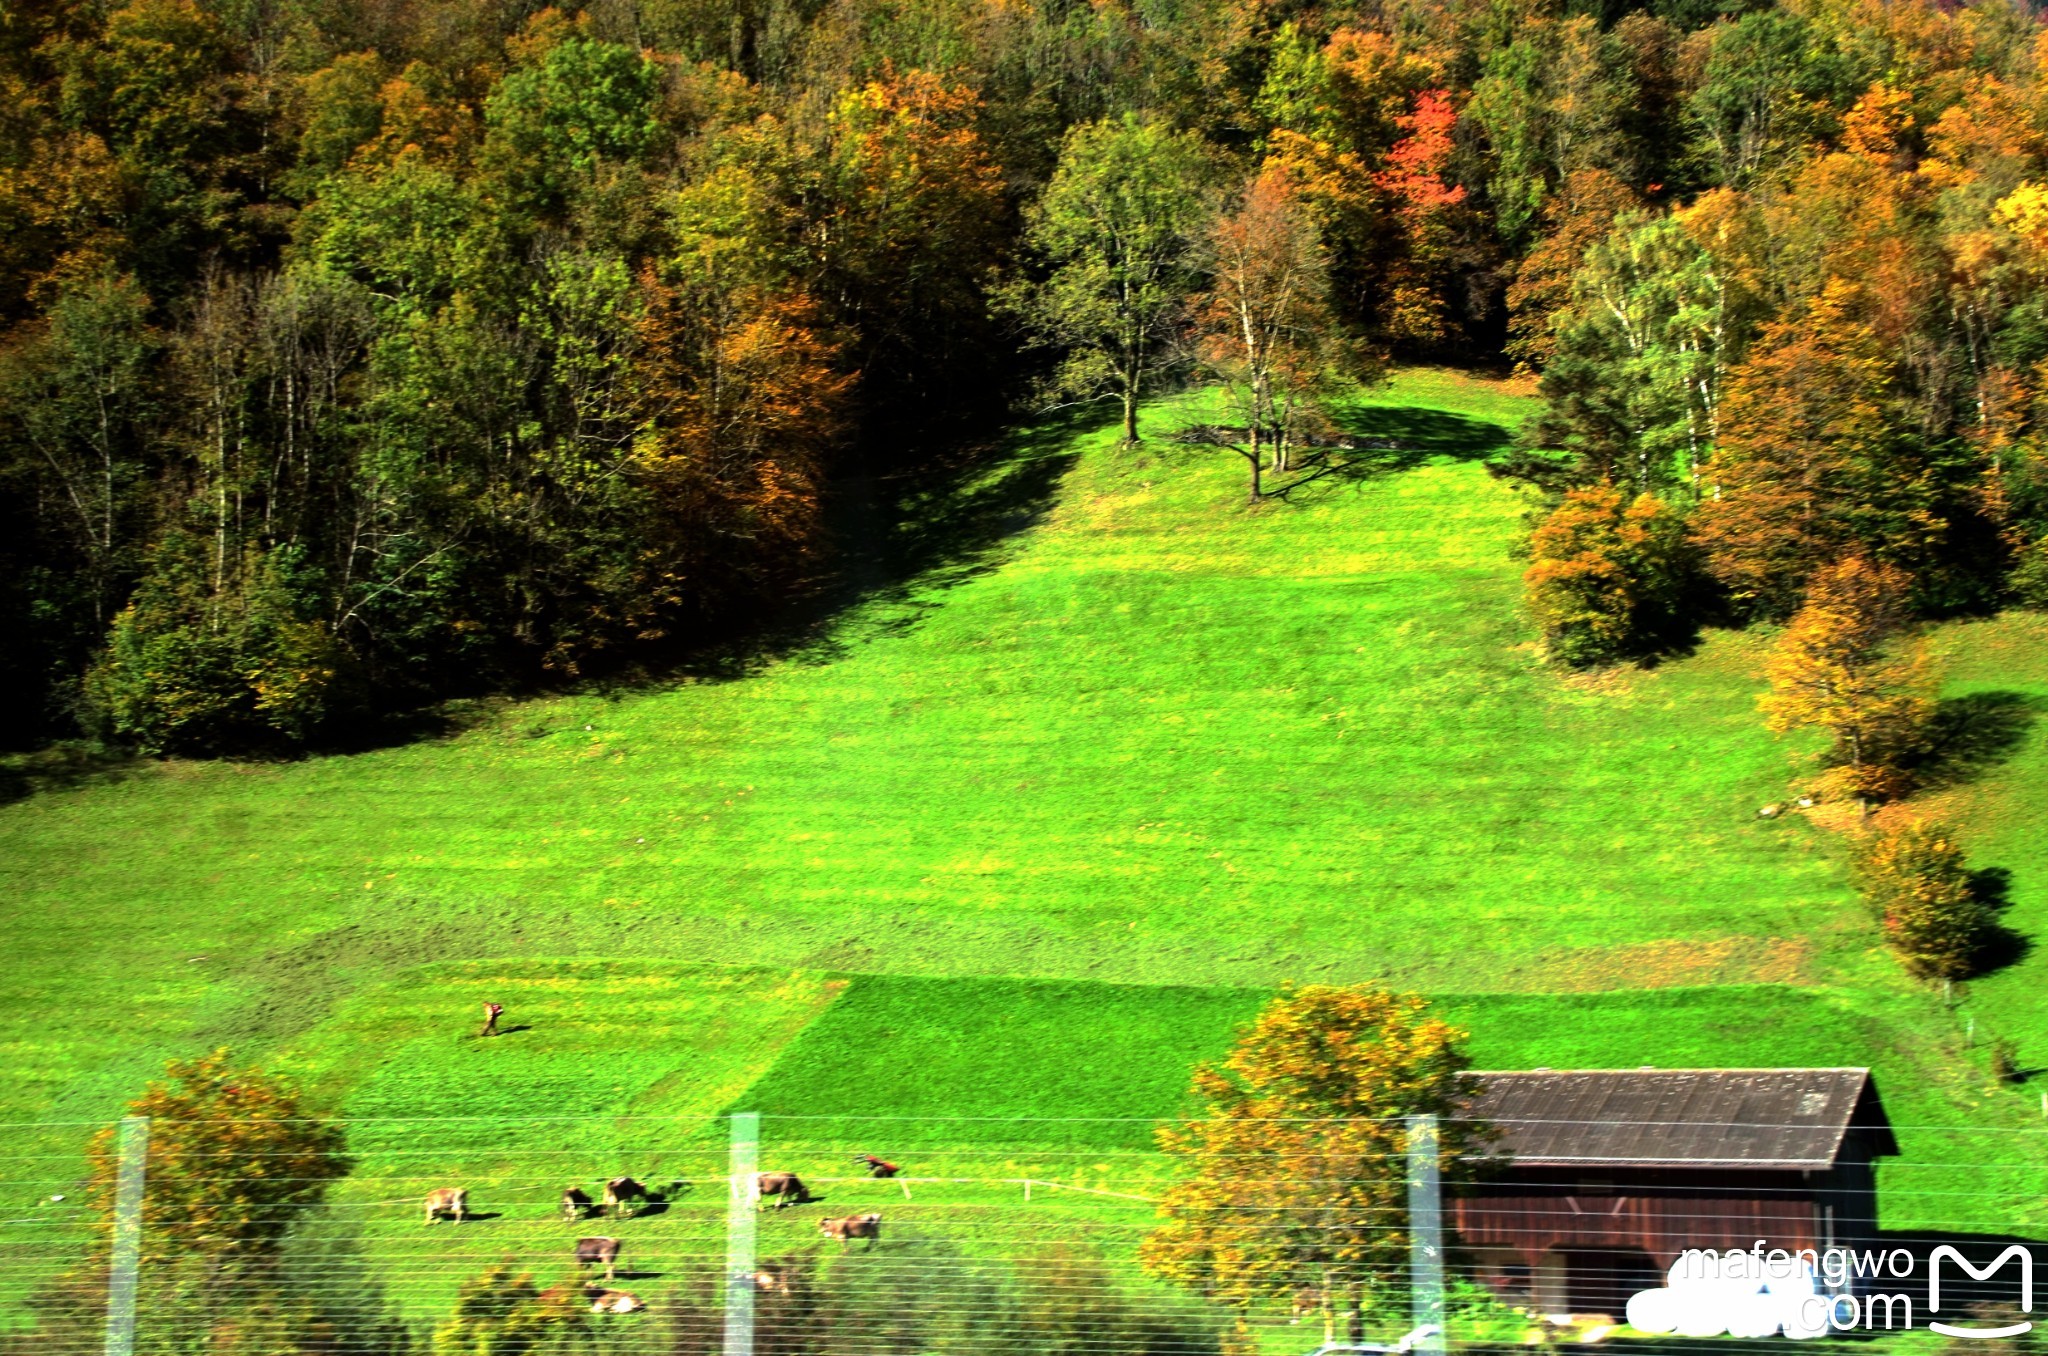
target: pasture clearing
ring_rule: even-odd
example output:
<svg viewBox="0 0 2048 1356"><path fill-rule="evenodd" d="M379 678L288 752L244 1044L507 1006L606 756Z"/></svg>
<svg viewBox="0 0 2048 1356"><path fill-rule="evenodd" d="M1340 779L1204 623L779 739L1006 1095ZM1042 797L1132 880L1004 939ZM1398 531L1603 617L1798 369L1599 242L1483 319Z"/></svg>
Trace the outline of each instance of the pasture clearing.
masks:
<svg viewBox="0 0 2048 1356"><path fill-rule="evenodd" d="M912 1115L904 1140L954 1176L1045 1176L1145 1153L1143 1121L1177 1107L1187 1071L1278 983L1383 979L1443 995L1485 1065L1872 1063L1900 1122L1978 1126L2034 1153L2037 1091L1992 1091L1962 1033L1970 1012L2048 1064L2048 1011L2035 958L1975 987L1959 1015L1901 978L1845 883L1838 840L1801 820L1753 817L1787 787L1786 752L1753 711L1763 634L1709 634L1695 653L1649 671L1563 679L1538 665L1509 553L1528 502L1482 467L1528 402L1500 382L1407 372L1356 412L1360 427L1406 443L1375 474L1248 511L1234 458L1162 442L1125 453L1103 432L1021 434L1015 459L935 502L890 550L935 566L907 587L881 590L802 647L694 682L478 708L459 735L285 765L131 764L38 791L0 809L0 876L11 904L0 968L0 1120L69 1123L7 1134L40 1183L74 1180L86 1122L106 1120L166 1059L223 1043L291 1069L356 1126L366 1163L335 1209L379 1267L419 1279L422 1313L445 1301L457 1272L505 1253L560 1249L551 1203L566 1174L718 1172L716 1112L749 1100L784 1116ZM2010 867L2017 928L2048 926L2039 828L2048 811L2048 744L2010 701L2012 735L1942 799L1984 865ZM2016 1153L1934 1134L1886 1177L1894 1222L2039 1223L2041 1177ZM2039 617L1945 627L1954 691L2048 696ZM459 1175L506 1208L473 1230L423 1229L405 1197L434 1174ZM707 1202L690 1198L630 1226L650 1250L707 1247ZM1009 1116L1109 1116L1079 1139L1004 1141ZM1129 1214L1073 1194L1042 1207L1086 1233ZM466 1044L485 995L532 1031ZM800 1154L894 1150L840 1124ZM962 1187L961 1211L1012 1209L1010 1188ZM466 1129L438 1121L414 1144L394 1117L440 1116L475 1106ZM1191 400L1149 412L1154 435L1202 411ZM951 522L974 518L973 551L941 551Z"/></svg>

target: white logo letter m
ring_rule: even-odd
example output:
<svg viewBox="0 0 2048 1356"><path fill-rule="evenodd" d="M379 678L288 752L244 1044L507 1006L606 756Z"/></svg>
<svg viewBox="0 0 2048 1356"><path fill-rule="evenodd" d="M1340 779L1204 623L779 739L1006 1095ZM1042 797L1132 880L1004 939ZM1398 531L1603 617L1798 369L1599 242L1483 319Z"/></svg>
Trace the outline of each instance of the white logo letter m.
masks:
<svg viewBox="0 0 2048 1356"><path fill-rule="evenodd" d="M1941 1264L1944 1257L1949 1258L1973 1279L1986 1280L2012 1258L2019 1257L2021 1265L2021 1310L2030 1313L2032 1308L2033 1270L2031 1254L2025 1247L2016 1244L2009 1247L1992 1262L1981 1269L1974 1266L1952 1246L1944 1245L1935 1249L1929 1257L1929 1310L1938 1311L1941 1300ZM1927 1327L1946 1336L1977 1339L1990 1339L2014 1336L2030 1331L2033 1324L2029 1321L1992 1329L1958 1327L1931 1320Z"/></svg>

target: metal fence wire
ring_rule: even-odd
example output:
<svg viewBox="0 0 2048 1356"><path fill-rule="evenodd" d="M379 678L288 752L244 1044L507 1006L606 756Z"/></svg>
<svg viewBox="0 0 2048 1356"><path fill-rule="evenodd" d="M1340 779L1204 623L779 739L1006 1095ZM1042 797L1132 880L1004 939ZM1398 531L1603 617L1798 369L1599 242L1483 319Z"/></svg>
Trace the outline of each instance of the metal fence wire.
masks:
<svg viewBox="0 0 2048 1356"><path fill-rule="evenodd" d="M925 1120L739 1115L666 1127L606 1118L543 1118L492 1145L459 1121L347 1122L353 1171L296 1207L278 1245L253 1262L207 1244L203 1224L152 1235L149 1121L132 1116L117 1125L110 1169L88 1190L80 1145L90 1126L0 1126L0 1351L114 1356L570 1352L742 1356L969 1352L1024 1356L1251 1356L1658 1344L1717 1338L1717 1351L1809 1339L2014 1341L2030 1330L2035 1242L2021 1233L1966 1227L2005 1169L2039 1155L2032 1135L1943 1127L1958 1161L1921 1156L1887 1166L1883 1181L1921 1227L1888 1230L1876 1172L1765 1165L1752 1169L1520 1161L1493 1151L1444 1173L1452 1126L1430 1115L1403 1118L1382 1157L1261 1157L1207 1164L1209 1195L1188 1189L1189 1162L1144 1145L1146 1125L963 1118L950 1140ZM1270 1236L1264 1254L1216 1258L1209 1285L1149 1264L1144 1244L1174 1217L1218 1219ZM255 1150L218 1168L223 1203L277 1170ZM209 1183L186 1178L178 1208L204 1217ZM1673 1144L1697 1127L1662 1126Z"/></svg>

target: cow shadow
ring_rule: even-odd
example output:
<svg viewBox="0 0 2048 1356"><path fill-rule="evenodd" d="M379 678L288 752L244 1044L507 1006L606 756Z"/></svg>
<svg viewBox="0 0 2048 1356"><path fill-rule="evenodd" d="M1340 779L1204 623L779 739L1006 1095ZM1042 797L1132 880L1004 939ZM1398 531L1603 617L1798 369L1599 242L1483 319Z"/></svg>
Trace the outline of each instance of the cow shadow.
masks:
<svg viewBox="0 0 2048 1356"><path fill-rule="evenodd" d="M468 1212L463 1223L477 1223L500 1219L504 1217L504 1212Z"/></svg>
<svg viewBox="0 0 2048 1356"><path fill-rule="evenodd" d="M620 1282L664 1279L668 1273L658 1270L622 1268L615 1270L613 1279Z"/></svg>

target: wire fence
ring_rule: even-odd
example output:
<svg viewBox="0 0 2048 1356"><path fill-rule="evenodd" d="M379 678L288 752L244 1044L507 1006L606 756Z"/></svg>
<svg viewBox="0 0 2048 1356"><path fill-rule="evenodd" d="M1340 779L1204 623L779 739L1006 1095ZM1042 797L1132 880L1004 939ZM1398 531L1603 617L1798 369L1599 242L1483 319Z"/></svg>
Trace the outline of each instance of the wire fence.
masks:
<svg viewBox="0 0 2048 1356"><path fill-rule="evenodd" d="M1250 1356L1373 1347L1424 1353L1592 1343L1716 1341L1716 1350L1841 1338L1979 1343L2024 1337L2039 1244L2025 1230L1961 1227L1982 1215L1970 1184L2033 1161L2041 1148L2023 1128L1941 1127L1956 1156L1884 1164L1877 1140L1846 1133L1825 1163L1771 1156L1773 1138L1811 1125L1769 1121L1631 1121L1637 1156L1519 1158L1499 1145L1536 1134L1595 1140L1611 1123L1545 1117L1485 1125L1417 1116L1386 1123L1274 1120L1281 1133L1194 1155L1085 1142L1088 1121L985 1118L979 1142L935 1140L926 1117L914 1153L893 1148L910 1119L736 1115L709 1124L608 1117L343 1121L352 1169L336 1181L294 1177L292 1152L226 1133L217 1152L161 1161L146 1121L123 1121L91 1181L80 1165L81 1126L0 1126L0 1353L161 1353L638 1352L732 1356L952 1352ZM1748 1160L1686 1160L1681 1149L1703 1133L1763 1146ZM1914 1192L1922 1229L1885 1229L1881 1181Z"/></svg>

